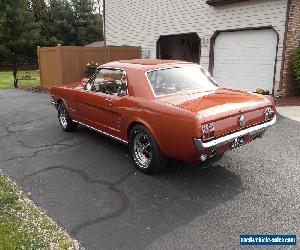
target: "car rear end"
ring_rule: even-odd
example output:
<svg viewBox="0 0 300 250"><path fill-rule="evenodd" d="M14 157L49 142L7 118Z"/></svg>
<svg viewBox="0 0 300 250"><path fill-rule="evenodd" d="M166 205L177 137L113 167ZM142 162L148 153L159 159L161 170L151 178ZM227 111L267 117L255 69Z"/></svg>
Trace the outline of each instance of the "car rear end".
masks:
<svg viewBox="0 0 300 250"><path fill-rule="evenodd" d="M230 89L220 87L212 77L201 66L192 64L193 65L175 65L165 68L152 69L146 72L147 79L155 97L158 102L174 106L187 112L194 114L196 123L195 125L196 131L192 130L188 131L190 136L190 144L184 148L181 145L177 155L171 154L171 156L177 159L183 159L188 162L192 162L196 159L203 161L218 154L221 154L226 151L237 148L254 140L262 136L265 130L276 122L275 107L272 97L268 97L256 94ZM188 157L179 151L188 151L192 153ZM181 144L178 138L178 143L173 143L175 147ZM173 137L179 137L175 133Z"/></svg>
<svg viewBox="0 0 300 250"><path fill-rule="evenodd" d="M225 104L198 112L198 117L199 137L194 138L194 142L199 154L199 159L204 162L206 159L225 152L242 146L258 138L261 138L268 127L276 123L275 107L273 103L265 99L264 101L253 103L254 102L234 103ZM218 109L221 112L217 112Z"/></svg>

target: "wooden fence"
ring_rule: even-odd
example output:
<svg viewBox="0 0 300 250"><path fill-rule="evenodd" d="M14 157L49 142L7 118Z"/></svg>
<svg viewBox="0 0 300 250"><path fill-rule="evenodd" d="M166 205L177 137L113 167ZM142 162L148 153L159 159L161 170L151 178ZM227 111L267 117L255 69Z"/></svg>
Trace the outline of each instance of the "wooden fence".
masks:
<svg viewBox="0 0 300 250"><path fill-rule="evenodd" d="M40 75L41 85L44 87L49 88L53 86L59 86L70 82L79 81L86 76L87 63L96 62L100 65L112 61L128 59L134 59L141 58L141 47L126 47L128 46L117 47L111 46L99 48L91 47L69 46L63 46L59 45L54 47L39 47L37 52L38 54Z"/></svg>

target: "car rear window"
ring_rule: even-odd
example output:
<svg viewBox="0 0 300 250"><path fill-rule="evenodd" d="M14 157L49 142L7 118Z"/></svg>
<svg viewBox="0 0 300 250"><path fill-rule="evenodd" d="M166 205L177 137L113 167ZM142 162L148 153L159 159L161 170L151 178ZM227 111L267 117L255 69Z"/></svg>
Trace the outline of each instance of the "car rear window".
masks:
<svg viewBox="0 0 300 250"><path fill-rule="evenodd" d="M217 84L205 70L199 66L193 65L194 66L189 66L169 68L156 70L151 71L147 72L147 77L155 95L164 95L171 94L184 91L207 91L214 90L219 87Z"/></svg>

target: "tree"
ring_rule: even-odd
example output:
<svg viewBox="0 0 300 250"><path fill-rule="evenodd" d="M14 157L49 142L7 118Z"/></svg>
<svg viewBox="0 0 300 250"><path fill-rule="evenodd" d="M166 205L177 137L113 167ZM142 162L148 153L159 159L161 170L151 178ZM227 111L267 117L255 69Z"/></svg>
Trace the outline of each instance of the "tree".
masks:
<svg viewBox="0 0 300 250"><path fill-rule="evenodd" d="M7 54L13 52L20 54L36 54L36 46L40 44L42 37L40 33L41 29L41 25L35 21L33 14L28 8L28 4L27 0L1 0L2 21L0 26L1 30L0 41L0 45L1 53L5 53Z"/></svg>
<svg viewBox="0 0 300 250"><path fill-rule="evenodd" d="M38 45L43 46L53 46L59 43L63 45L84 45L99 40L103 39L102 30L102 16L96 13L95 9L94 0L12 0L0 0L0 53L1 57L6 56L13 52L25 55L31 55L36 54L36 48Z"/></svg>
<svg viewBox="0 0 300 250"><path fill-rule="evenodd" d="M103 39L102 28L102 16L95 13L95 6L93 0L72 0L72 3L74 11L73 18L74 16L74 26L77 34L76 41L76 45L85 45L92 42Z"/></svg>
<svg viewBox="0 0 300 250"><path fill-rule="evenodd" d="M2 10L4 9L4 5L1 1L0 4L0 28L2 28L6 18L5 12Z"/></svg>
<svg viewBox="0 0 300 250"><path fill-rule="evenodd" d="M29 0L29 7L31 11L32 11L36 21L38 22L42 22L43 24L47 24L49 21L48 14L48 10L47 6L45 2L45 0Z"/></svg>
<svg viewBox="0 0 300 250"><path fill-rule="evenodd" d="M4 6L5 8L4 2L0 1L0 40L2 35L3 35L4 25L6 21L6 15L4 11Z"/></svg>
<svg viewBox="0 0 300 250"><path fill-rule="evenodd" d="M6 61L7 60L6 56L7 57L9 53L9 51L3 43L4 39L4 27L6 20L6 15L4 11L4 4L1 0L0 3L0 54L2 58L0 58L2 61ZM1 65L1 60L0 63Z"/></svg>
<svg viewBox="0 0 300 250"><path fill-rule="evenodd" d="M74 27L73 10L70 2L66 0L50 0L49 5L49 17L50 21L47 27L47 35L49 42L53 45L59 44L66 45L76 45L76 31Z"/></svg>

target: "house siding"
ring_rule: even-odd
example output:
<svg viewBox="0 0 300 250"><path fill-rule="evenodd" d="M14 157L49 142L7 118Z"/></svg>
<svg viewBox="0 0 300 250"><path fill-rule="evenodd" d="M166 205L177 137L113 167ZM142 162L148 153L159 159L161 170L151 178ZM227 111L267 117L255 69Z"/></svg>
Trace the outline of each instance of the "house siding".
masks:
<svg viewBox="0 0 300 250"><path fill-rule="evenodd" d="M286 22L287 4L288 0L253 0L240 2L213 7L206 4L206 0L189 0L185 1L179 0L111 0L106 2L106 37L108 45L124 45L141 46L152 58L156 58L156 43L160 35L164 35L197 32L201 40L201 49L200 62L207 70L209 66L210 44L211 38L217 30L222 30L252 28L267 26L272 26L279 36L279 41L276 65L275 86L275 92L279 87L280 75L282 63L283 47Z"/></svg>

